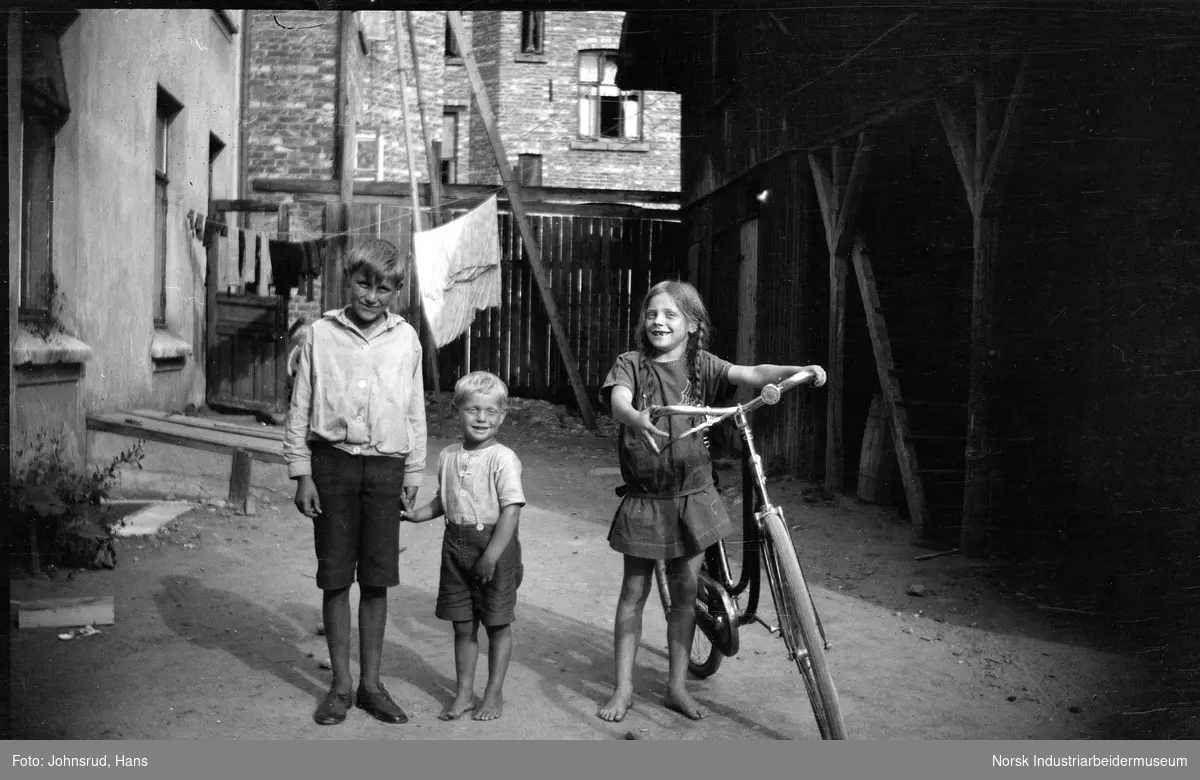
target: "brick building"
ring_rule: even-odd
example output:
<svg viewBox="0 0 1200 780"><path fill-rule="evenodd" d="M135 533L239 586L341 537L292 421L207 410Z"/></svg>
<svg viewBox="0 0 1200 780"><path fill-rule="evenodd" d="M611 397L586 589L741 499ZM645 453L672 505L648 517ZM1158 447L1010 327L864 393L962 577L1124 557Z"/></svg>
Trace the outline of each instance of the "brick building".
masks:
<svg viewBox="0 0 1200 780"><path fill-rule="evenodd" d="M616 56L624 12L542 11L473 11L462 16L509 161L524 183L531 186L678 192L680 96L667 92L620 91L615 85ZM342 33L337 11L250 11L247 35L244 190L249 196L293 200L292 237L303 238L320 233L323 203L337 190L284 192L287 186L255 187L258 180L336 180L339 175L339 37ZM445 11L412 11L426 129L439 160L434 168L444 183L501 186L489 138L473 104L462 51L450 32ZM408 174L396 53L397 38L392 11L358 11L351 15L353 45L346 54L348 90L346 116L353 119L355 179L408 184ZM417 181L430 179L413 75L409 70L407 108ZM297 297L292 314L317 315L321 304ZM399 39L405 66L412 67L408 34L402 21Z"/></svg>

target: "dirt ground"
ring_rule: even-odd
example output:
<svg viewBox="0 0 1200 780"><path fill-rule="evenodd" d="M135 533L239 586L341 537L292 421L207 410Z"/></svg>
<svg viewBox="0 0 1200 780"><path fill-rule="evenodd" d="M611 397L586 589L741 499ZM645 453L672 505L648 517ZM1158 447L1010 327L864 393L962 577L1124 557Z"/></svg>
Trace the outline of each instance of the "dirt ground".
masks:
<svg viewBox="0 0 1200 780"><path fill-rule="evenodd" d="M504 716L494 722L441 722L435 717L454 690L453 652L449 626L433 617L441 530L436 523L402 528L401 584L391 592L383 671L384 682L413 718L406 726L386 726L355 710L341 726L318 727L310 717L328 682L310 525L291 505L292 485L282 467L256 464L254 487L259 513L243 517L224 506L229 466L225 457L149 443L143 470L124 473L123 496L194 500L197 505L154 537L119 540L117 568L13 579L13 599L112 594L117 618L97 634L63 641L56 629L18 629L12 633L13 738L86 739L378 739L619 739L631 731L646 739L797 739L818 737L801 682L778 641L757 624L742 628L741 651L709 679L693 681L692 690L713 714L695 724L665 709L665 621L654 597L647 607L634 708L619 725L601 722L594 713L611 689L611 624L622 566L604 540L616 500L615 450L610 423L598 434L585 431L559 409L516 399L502 437L522 458L527 506L520 521L527 576L521 590ZM865 505L847 496L835 502L806 500L806 482L784 478L773 482L773 498L784 507L832 647L829 658L853 739L1084 739L1128 736L1138 730L1142 659L1095 616L1068 609L1061 593L1014 584L1008 565L950 555L926 560L894 509ZM94 456L115 450L123 440L101 433L91 445ZM449 439L430 435L430 470ZM477 683L481 692L487 665L482 659ZM723 472L725 485L738 481L736 471ZM432 476L420 493L422 503L433 488ZM766 618L774 614L764 594Z"/></svg>

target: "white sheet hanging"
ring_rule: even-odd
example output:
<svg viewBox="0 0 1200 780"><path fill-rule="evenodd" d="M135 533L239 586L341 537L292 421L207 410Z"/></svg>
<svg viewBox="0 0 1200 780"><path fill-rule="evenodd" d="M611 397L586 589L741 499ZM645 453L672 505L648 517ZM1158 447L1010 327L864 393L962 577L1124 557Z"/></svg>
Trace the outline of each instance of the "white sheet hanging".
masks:
<svg viewBox="0 0 1200 780"><path fill-rule="evenodd" d="M501 305L501 276L496 197L492 196L484 203L459 219L433 229L414 235L415 264L422 295L422 301L436 345L440 348L454 340L468 330L477 311Z"/></svg>

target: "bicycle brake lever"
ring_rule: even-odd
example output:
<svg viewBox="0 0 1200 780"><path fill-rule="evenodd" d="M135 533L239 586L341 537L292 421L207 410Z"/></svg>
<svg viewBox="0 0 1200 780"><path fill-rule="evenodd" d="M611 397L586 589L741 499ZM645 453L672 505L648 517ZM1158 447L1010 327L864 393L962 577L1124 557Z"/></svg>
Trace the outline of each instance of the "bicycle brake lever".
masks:
<svg viewBox="0 0 1200 780"><path fill-rule="evenodd" d="M705 430L711 427L717 420L707 421L684 432L669 441L661 447L660 452L664 452L677 442L689 436Z"/></svg>

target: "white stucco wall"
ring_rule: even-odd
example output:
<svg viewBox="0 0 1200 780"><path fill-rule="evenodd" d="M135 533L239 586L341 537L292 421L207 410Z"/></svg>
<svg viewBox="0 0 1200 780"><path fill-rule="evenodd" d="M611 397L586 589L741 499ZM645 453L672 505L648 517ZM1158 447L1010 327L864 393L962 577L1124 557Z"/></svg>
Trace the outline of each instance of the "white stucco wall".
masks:
<svg viewBox="0 0 1200 780"><path fill-rule="evenodd" d="M241 34L227 38L210 9L177 10L86 10L62 37L62 56L71 105L70 118L57 137L55 170L54 269L64 296L64 324L94 351L84 370L83 403L89 411L136 407L175 408L204 401L205 256L201 243L188 236L185 221L189 208L203 213L207 207L209 136L211 132L225 144L214 173L214 194L222 198L236 197L236 165L238 154L238 92ZM150 356L153 337L155 192L153 162L157 91L160 85L184 106L172 123L166 272L168 332L190 343L193 350L183 370L156 373Z"/></svg>

